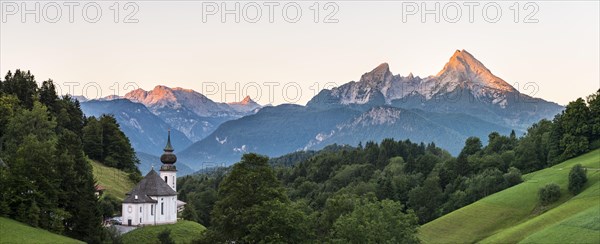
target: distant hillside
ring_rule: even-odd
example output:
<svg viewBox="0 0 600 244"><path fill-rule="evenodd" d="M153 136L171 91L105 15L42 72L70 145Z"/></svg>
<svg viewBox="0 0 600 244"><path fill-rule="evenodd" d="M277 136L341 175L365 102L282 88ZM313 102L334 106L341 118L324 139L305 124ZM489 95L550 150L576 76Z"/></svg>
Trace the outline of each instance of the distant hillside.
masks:
<svg viewBox="0 0 600 244"><path fill-rule="evenodd" d="M386 106L377 106L365 111L348 107L342 107L323 110L294 105L280 105L275 107L264 108L255 114L223 123L218 129L209 136L182 151L178 155L184 162L194 168L202 168L205 163L224 163L228 165L237 161L243 153L254 152L274 157L280 156L286 153L302 150L318 150L328 145L337 144L347 144L353 146L370 141L380 141L386 138L393 138L397 140L409 139L414 142L435 143L450 152L456 154L461 150L464 141L470 136L477 136L485 140L490 132L494 131L507 135L511 132L511 129L464 114L458 114L450 113L444 114L413 109L405 109Z"/></svg>
<svg viewBox="0 0 600 244"><path fill-rule="evenodd" d="M515 186L487 197L428 223L422 226L419 233L421 240L425 243L471 243L475 242L488 243L600 243L600 150L596 150L583 155L566 161L552 167L524 175L524 182ZM581 164L588 169L588 182L584 191L574 197L567 191L569 170L576 164ZM546 210L541 210L538 204L538 188L550 183L557 183L561 188L561 199Z"/></svg>
<svg viewBox="0 0 600 244"><path fill-rule="evenodd" d="M249 152L254 152L271 156L279 156L291 152L304 149L309 141L314 139L316 135L325 131L329 131L338 124L360 114L360 111L344 108L326 110L316 110L297 105L286 104L273 107L267 107L262 109L255 114L223 123L218 129L209 136L180 152L176 155L187 164L196 169L219 165L224 162L228 165L239 160L242 154Z"/></svg>
<svg viewBox="0 0 600 244"><path fill-rule="evenodd" d="M67 237L52 233L46 230L38 229L17 221L8 218L0 217L0 243L61 243L65 244L70 243L82 243L84 242Z"/></svg>
<svg viewBox="0 0 600 244"><path fill-rule="evenodd" d="M98 184L106 188L105 194L111 195L118 199L122 201L124 198L126 193L130 191L134 186L133 182L129 181L128 174L118 169L106 166L98 162L94 161L90 161L93 167L94 177Z"/></svg>
<svg viewBox="0 0 600 244"><path fill-rule="evenodd" d="M103 114L113 114L119 124L121 129L127 136L136 152L143 152L151 154L161 154L166 142L167 131L171 128L172 139L173 146L177 149L181 150L189 146L192 142L181 132L172 128L173 127L155 115L145 106L139 103L135 103L125 99L116 99L118 100L102 101L94 100L81 103L81 108L86 116L94 116L98 117Z"/></svg>
<svg viewBox="0 0 600 244"><path fill-rule="evenodd" d="M196 222L180 220L175 224L166 225L150 226L142 227L134 230L123 235L123 243L159 243L158 237L159 233L167 229L171 229L171 238L177 243L189 243L199 237L201 233L207 229L204 226Z"/></svg>
<svg viewBox="0 0 600 244"><path fill-rule="evenodd" d="M511 129L464 114L444 114L429 112L413 109L404 109L386 106L374 107L358 116L338 125L328 133L322 133L309 143L309 149L319 149L326 145L337 144L357 145L366 138L375 141L381 141L386 138L403 139L409 139L415 142L433 142L452 153L457 154L462 149L463 143L469 136L476 136L485 140L491 130L506 135L510 134Z"/></svg>

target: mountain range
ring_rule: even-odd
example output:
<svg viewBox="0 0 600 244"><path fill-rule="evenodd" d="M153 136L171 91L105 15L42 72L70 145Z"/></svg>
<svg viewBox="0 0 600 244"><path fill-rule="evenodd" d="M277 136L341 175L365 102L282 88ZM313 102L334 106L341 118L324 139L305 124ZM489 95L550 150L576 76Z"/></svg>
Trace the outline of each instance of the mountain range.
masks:
<svg viewBox="0 0 600 244"><path fill-rule="evenodd" d="M523 94L502 79L496 76L471 54L464 50L457 50L444 67L438 74L422 78L411 74L407 76L393 75L387 63L383 63L370 72L363 74L358 82L351 82L329 90L323 90L308 103L309 107L325 108L348 105L360 107L368 107L384 105L405 108L412 108L441 113L464 113L490 122L524 131L531 124L555 114L562 110L562 106Z"/></svg>
<svg viewBox="0 0 600 244"><path fill-rule="evenodd" d="M131 139L135 149L153 155L161 153L162 144L154 145L154 134L164 137L165 125L174 129L173 139L181 137L175 147L180 149L178 157L192 168L198 169L208 165L234 163L244 152L254 152L274 156L300 150L319 149L333 143L354 145L371 140L379 141L385 138L406 139L416 142L432 142L454 154L458 153L468 136L478 136L485 141L489 132L496 131L507 135L512 130L522 133L530 125L544 118L551 118L564 108L560 105L523 94L506 82L495 75L471 54L464 50L457 50L441 71L434 75L423 78L410 74L406 76L394 75L386 62L363 74L359 81L352 81L335 88L323 90L309 101L306 106L287 104L263 107L246 97L243 101L229 104L215 102L192 90L159 86L150 91L135 90L118 99L82 102L82 108L86 114L114 113L125 132Z"/></svg>
<svg viewBox="0 0 600 244"><path fill-rule="evenodd" d="M151 166L160 164L158 158L162 153L165 143L165 133L168 129L172 129L172 142L174 147L179 150L183 150L196 141L200 140L213 131L223 122L241 117L254 112L262 107L247 97L240 102L231 105L214 102L203 95L192 90L180 88L171 88L164 86L156 86L152 91L137 89L126 94L122 97L118 96L111 96L97 100L88 100L83 97L76 97L81 103L81 108L87 116L99 116L103 114L113 114L119 123L121 128L128 137L137 153L141 163L139 167L143 172L149 171ZM180 172L187 173L194 172L186 164L180 163Z"/></svg>

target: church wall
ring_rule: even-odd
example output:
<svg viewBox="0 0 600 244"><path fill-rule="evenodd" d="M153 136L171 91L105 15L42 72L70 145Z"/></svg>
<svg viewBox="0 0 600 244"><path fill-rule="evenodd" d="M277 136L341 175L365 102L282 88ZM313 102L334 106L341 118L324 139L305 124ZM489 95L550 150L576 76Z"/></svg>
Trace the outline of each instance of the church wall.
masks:
<svg viewBox="0 0 600 244"><path fill-rule="evenodd" d="M135 226L140 225L151 225L158 224L175 223L177 219L176 210L176 206L173 207L172 201L177 198L174 196L169 196L167 197L152 197L153 199L158 200L158 203L146 203L130 204L124 203L122 208L123 218L123 225L128 225L128 220L131 220L131 225ZM163 212L161 212L161 203L164 203L164 207Z"/></svg>
<svg viewBox="0 0 600 244"><path fill-rule="evenodd" d="M176 171L162 171L161 169L160 174L161 179L165 180L165 176L167 178L166 182L172 189L176 191Z"/></svg>
<svg viewBox="0 0 600 244"><path fill-rule="evenodd" d="M176 200L177 200L176 196L161 196L157 197L151 197L159 202L156 204L157 216L157 224L168 223L175 223L177 220L177 211Z"/></svg>
<svg viewBox="0 0 600 244"><path fill-rule="evenodd" d="M123 216L123 225L127 225L129 224L129 220L131 220L131 225L139 225L140 223L140 217L143 222L145 219L143 215L143 204L128 204L124 203L123 206L122 210ZM140 207L142 208L142 212L140 214Z"/></svg>

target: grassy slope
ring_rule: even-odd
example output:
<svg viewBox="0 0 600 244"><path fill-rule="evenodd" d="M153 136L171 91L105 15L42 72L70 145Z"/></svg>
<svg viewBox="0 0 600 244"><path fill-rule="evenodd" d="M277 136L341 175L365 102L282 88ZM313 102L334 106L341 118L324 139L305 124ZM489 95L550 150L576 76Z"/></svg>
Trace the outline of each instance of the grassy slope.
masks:
<svg viewBox="0 0 600 244"><path fill-rule="evenodd" d="M48 231L40 229L35 228L14 220L6 218L0 217L0 243L83 243L83 242L67 237L52 233Z"/></svg>
<svg viewBox="0 0 600 244"><path fill-rule="evenodd" d="M596 169L600 169L600 149L589 153L554 166L550 168L534 172L523 177L526 182L487 197L424 225L421 229L419 234L421 239L426 243L467 243L478 242L511 243L519 242L531 236L527 241L545 242L554 241L550 239L539 239L544 238L541 234L535 235L551 228L565 233L562 237L567 238L571 232L566 226L577 221L568 222L569 217L587 210L592 207L600 208L600 170L588 170L588 181L585 191L573 198L567 190L568 174L572 166L579 163L586 167ZM560 185L562 193L561 200L544 210L539 208L537 196L538 189L549 183L556 183ZM595 230L596 235L591 236L594 241L600 241L599 230ZM582 242L580 238L574 235L572 241ZM597 219L598 215L592 217Z"/></svg>
<svg viewBox="0 0 600 244"><path fill-rule="evenodd" d="M576 241L580 243L598 243L600 239L600 207L596 206L592 206L586 210L564 220L555 225L533 234L524 239L521 243L574 243Z"/></svg>
<svg viewBox="0 0 600 244"><path fill-rule="evenodd" d="M176 224L166 225L150 226L142 227L127 233L123 235L123 243L160 243L157 237L159 233L166 229L170 229L172 239L177 243L189 243L193 240L198 238L199 236L206 228L200 224L191 221L187 221L179 220Z"/></svg>
<svg viewBox="0 0 600 244"><path fill-rule="evenodd" d="M98 184L103 185L106 189L105 194L111 195L115 197L120 200L124 199L126 193L130 191L135 185L128 179L128 174L115 168L107 167L102 164L95 161L91 161L93 169L94 176Z"/></svg>

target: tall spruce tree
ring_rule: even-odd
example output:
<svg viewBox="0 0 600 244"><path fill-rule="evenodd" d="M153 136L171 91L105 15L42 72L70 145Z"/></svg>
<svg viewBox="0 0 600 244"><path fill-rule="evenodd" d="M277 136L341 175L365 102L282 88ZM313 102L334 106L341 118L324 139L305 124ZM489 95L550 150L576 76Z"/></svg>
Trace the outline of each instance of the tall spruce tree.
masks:
<svg viewBox="0 0 600 244"><path fill-rule="evenodd" d="M66 176L62 182L63 186L70 190L64 193L64 208L70 213L70 217L65 222L67 226L67 235L91 243L96 243L100 242L101 232L101 215L98 202L95 193L95 183L92 171L91 166L86 160L79 137L75 133L68 130L64 130L59 139L57 148L60 153L58 158L62 173Z"/></svg>
<svg viewBox="0 0 600 244"><path fill-rule="evenodd" d="M103 136L102 127L100 123L94 116L87 118L86 124L82 130L82 141L84 150L90 159L103 161L104 159Z"/></svg>
<svg viewBox="0 0 600 244"><path fill-rule="evenodd" d="M104 155L103 161L106 165L120 169L129 172L140 174L137 165L139 161L131 145L129 140L121 130L120 131L119 125L116 120L112 115L102 115L99 120L102 128L102 133L103 157Z"/></svg>

